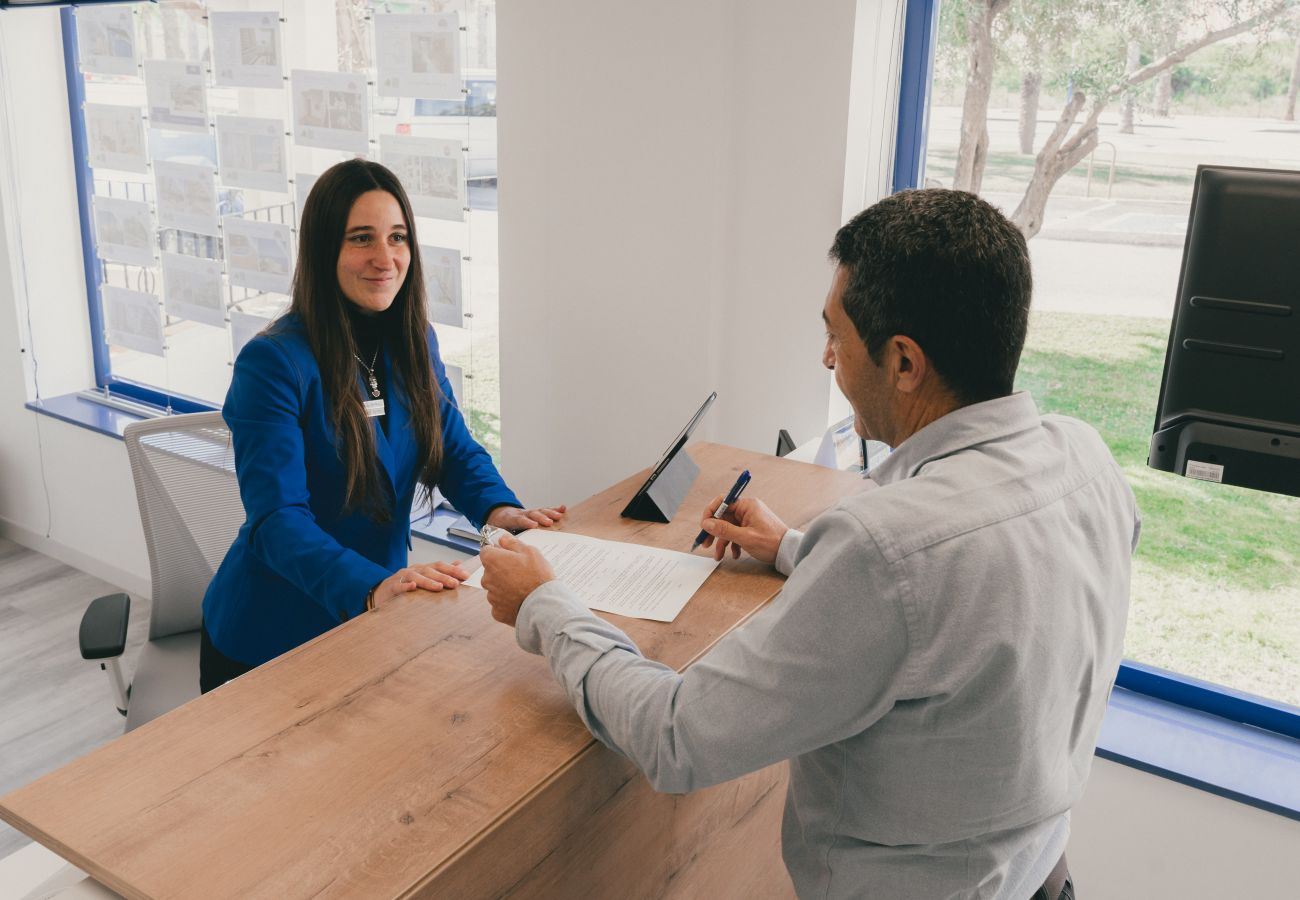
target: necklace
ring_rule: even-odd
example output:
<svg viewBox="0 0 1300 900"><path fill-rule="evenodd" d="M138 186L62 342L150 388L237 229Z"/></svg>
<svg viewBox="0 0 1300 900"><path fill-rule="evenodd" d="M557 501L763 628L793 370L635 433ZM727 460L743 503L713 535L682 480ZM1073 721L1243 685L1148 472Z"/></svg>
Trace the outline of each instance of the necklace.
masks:
<svg viewBox="0 0 1300 900"><path fill-rule="evenodd" d="M368 366L363 359L354 352L354 357L367 371L367 382L372 398L379 398L381 394L377 378L375 372L375 366L379 349L377 346L371 362Z"/></svg>

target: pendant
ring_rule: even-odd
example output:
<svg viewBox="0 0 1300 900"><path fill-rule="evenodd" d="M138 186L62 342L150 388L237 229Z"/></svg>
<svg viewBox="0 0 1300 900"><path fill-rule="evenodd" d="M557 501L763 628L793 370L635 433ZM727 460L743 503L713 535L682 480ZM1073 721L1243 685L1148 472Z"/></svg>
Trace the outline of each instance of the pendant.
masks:
<svg viewBox="0 0 1300 900"><path fill-rule="evenodd" d="M372 373L368 376L368 383L372 397L379 398L381 394L376 376Z"/></svg>

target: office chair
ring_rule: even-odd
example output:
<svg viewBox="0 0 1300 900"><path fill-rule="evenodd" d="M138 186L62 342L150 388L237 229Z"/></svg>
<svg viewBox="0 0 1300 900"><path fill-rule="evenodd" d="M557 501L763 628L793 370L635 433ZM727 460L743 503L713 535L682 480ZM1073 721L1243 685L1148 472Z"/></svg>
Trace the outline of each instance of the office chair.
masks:
<svg viewBox="0 0 1300 900"><path fill-rule="evenodd" d="M125 649L130 603L124 592L95 599L84 613L79 629L82 657L97 662L108 674L118 710L126 717L127 732L199 695L200 606L207 586L245 518L235 475L231 439L219 412L204 412L143 421L127 426L124 435L149 555L152 593L149 638L141 652L131 684L126 685L118 662Z"/></svg>

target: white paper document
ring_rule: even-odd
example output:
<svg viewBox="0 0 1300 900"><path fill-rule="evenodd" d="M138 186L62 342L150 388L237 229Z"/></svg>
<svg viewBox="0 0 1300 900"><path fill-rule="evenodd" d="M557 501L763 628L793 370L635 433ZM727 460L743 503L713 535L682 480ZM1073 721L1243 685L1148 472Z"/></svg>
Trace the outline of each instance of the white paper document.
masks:
<svg viewBox="0 0 1300 900"><path fill-rule="evenodd" d="M420 245L419 249L426 290L429 318L437 324L461 327L465 326L462 299L461 276L462 255L460 250L424 245Z"/></svg>
<svg viewBox="0 0 1300 900"><path fill-rule="evenodd" d="M540 550L563 582L590 608L630 617L671 622L719 564L711 558L680 552L538 528L527 531L518 536L521 541ZM465 584L481 588L481 568Z"/></svg>
<svg viewBox="0 0 1300 900"><path fill-rule="evenodd" d="M364 153L369 150L368 89L365 75L303 70L294 70L291 74L292 100L294 119L294 138L297 145Z"/></svg>
<svg viewBox="0 0 1300 900"><path fill-rule="evenodd" d="M86 73L133 76L138 75L137 48L133 8L127 4L98 7L76 7L76 30L80 71Z"/></svg>
<svg viewBox="0 0 1300 900"><path fill-rule="evenodd" d="M146 267L154 265L154 254L157 244L151 210L146 202L96 195L93 199L93 215L97 251L100 258L107 261Z"/></svg>
<svg viewBox="0 0 1300 900"><path fill-rule="evenodd" d="M155 128L208 133L205 79L203 68L200 64L171 61L148 60L143 63L150 126Z"/></svg>
<svg viewBox="0 0 1300 900"><path fill-rule="evenodd" d="M463 221L466 196L463 149L461 141L401 135L382 135L380 139L381 161L397 175L408 193L415 215L454 221Z"/></svg>
<svg viewBox="0 0 1300 900"><path fill-rule="evenodd" d="M461 398L464 396L464 376L463 369L459 366L451 364L445 364L446 376L452 391L452 401L459 408L463 409L465 408Z"/></svg>
<svg viewBox="0 0 1300 900"><path fill-rule="evenodd" d="M157 161L153 163L156 192L158 224L164 228L172 228L215 236L219 235L214 168L205 164L196 164Z"/></svg>
<svg viewBox="0 0 1300 900"><path fill-rule="evenodd" d="M461 75L459 18L455 13L438 15L375 13L374 20L379 95L463 101Z"/></svg>
<svg viewBox="0 0 1300 900"><path fill-rule="evenodd" d="M168 315L220 328L225 328L226 306L222 280L221 263L216 260L165 252L161 256L164 304Z"/></svg>
<svg viewBox="0 0 1300 900"><path fill-rule="evenodd" d="M229 321L231 338L232 356L237 357L244 346L271 323L273 317L263 316L232 310Z"/></svg>
<svg viewBox="0 0 1300 900"><path fill-rule="evenodd" d="M227 277L231 284L263 291L286 294L290 292L294 259L291 230L288 225L243 219L237 215L223 218L223 226Z"/></svg>
<svg viewBox="0 0 1300 900"><path fill-rule="evenodd" d="M93 169L108 169L144 173L148 171L143 117L140 107L105 104L85 103L83 109L87 131L88 161Z"/></svg>
<svg viewBox="0 0 1300 900"><path fill-rule="evenodd" d="M219 158L219 175L223 185L287 193L288 180L284 142L285 123L280 119L260 117L226 116L216 116L216 130Z"/></svg>
<svg viewBox="0 0 1300 900"><path fill-rule="evenodd" d="M279 13L274 11L256 12L213 12L208 13L212 34L211 43L215 84L223 86L283 88L283 81Z"/></svg>
<svg viewBox="0 0 1300 900"><path fill-rule="evenodd" d="M139 292L108 285L104 285L101 290L105 320L105 336L108 343L115 346L123 347L158 356L164 356L164 337L162 316L158 297L147 293Z"/></svg>

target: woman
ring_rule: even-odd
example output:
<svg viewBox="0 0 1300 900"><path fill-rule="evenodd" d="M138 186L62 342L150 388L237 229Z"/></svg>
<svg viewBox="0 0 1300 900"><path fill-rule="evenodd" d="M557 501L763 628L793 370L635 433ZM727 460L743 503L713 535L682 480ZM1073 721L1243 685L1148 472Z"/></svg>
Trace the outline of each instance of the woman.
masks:
<svg viewBox="0 0 1300 900"><path fill-rule="evenodd" d="M524 510L500 476L486 451L471 437L452 398L434 332L427 322L423 281L408 198L394 174L377 163L356 159L332 167L314 184L303 211L290 311L240 351L223 412L234 443L236 471L247 518L205 594L200 658L201 690L207 691L371 608L417 588L435 591L455 587L468 575L457 564L407 565L409 514L417 487L426 502L436 485L471 520L513 530L551 525L563 518L565 507Z"/></svg>

